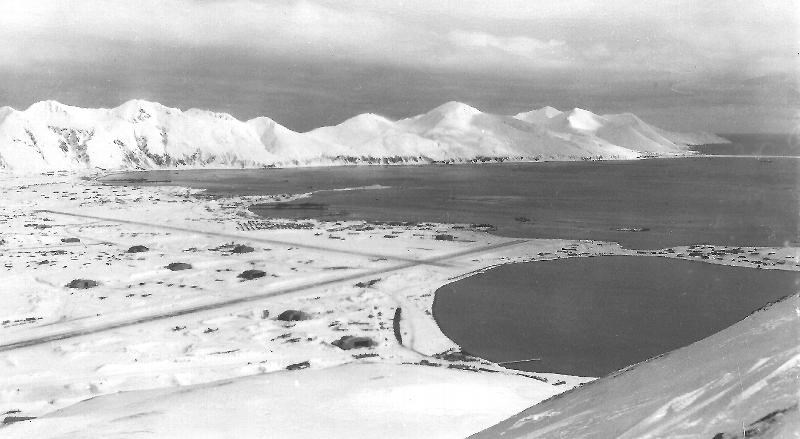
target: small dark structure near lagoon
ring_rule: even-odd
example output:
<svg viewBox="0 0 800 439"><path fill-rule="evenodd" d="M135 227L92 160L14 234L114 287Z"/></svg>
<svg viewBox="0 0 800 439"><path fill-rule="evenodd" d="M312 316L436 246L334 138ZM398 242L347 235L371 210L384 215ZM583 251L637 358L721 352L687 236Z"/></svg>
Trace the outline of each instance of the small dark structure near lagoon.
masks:
<svg viewBox="0 0 800 439"><path fill-rule="evenodd" d="M87 289L95 287L99 285L97 281L85 279L75 279L65 285L67 288L80 289Z"/></svg>
<svg viewBox="0 0 800 439"><path fill-rule="evenodd" d="M2 424L5 425L12 424L18 422L28 421L31 420L36 419L35 417L25 416L7 416L3 419Z"/></svg>
<svg viewBox="0 0 800 439"><path fill-rule="evenodd" d="M348 350L362 348L369 348L378 344L372 339L368 337L358 336L344 336L337 340L331 343L343 350Z"/></svg>
<svg viewBox="0 0 800 439"><path fill-rule="evenodd" d="M287 310L278 315L277 319L283 321L298 321L309 320L311 319L311 315L303 311L295 310Z"/></svg>
<svg viewBox="0 0 800 439"><path fill-rule="evenodd" d="M149 251L149 248L143 245L135 245L128 248L127 253L136 253L145 252Z"/></svg>
<svg viewBox="0 0 800 439"><path fill-rule="evenodd" d="M303 361L303 362L292 364L287 366L286 369L289 370L298 370L305 369L310 367L310 363L307 361Z"/></svg>
<svg viewBox="0 0 800 439"><path fill-rule="evenodd" d="M170 264L166 266L166 268L172 271L177 271L189 269L193 269L192 268L191 264L181 262L178 262L174 263L170 263Z"/></svg>
<svg viewBox="0 0 800 439"><path fill-rule="evenodd" d="M372 279L368 281L364 281L356 283L354 286L358 288L367 288L371 287L380 281L382 279Z"/></svg>
<svg viewBox="0 0 800 439"><path fill-rule="evenodd" d="M235 254L249 253L254 251L254 248L246 245L238 244L233 247L230 251Z"/></svg>
<svg viewBox="0 0 800 439"><path fill-rule="evenodd" d="M250 280L260 278L266 275L266 271L252 269L251 270L247 270L237 275L237 278L244 280Z"/></svg>

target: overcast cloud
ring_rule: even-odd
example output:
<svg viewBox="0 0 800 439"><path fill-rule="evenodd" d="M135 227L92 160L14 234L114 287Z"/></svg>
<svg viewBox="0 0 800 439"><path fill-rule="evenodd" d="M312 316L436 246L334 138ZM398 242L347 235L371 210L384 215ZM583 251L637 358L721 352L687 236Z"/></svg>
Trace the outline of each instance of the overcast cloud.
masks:
<svg viewBox="0 0 800 439"><path fill-rule="evenodd" d="M364 110L400 117L435 106L438 99L461 99L488 111L512 112L542 105L580 105L596 111L634 111L668 127L722 131L784 131L796 125L798 98L797 72L800 55L799 10L794 1L610 1L564 0L558 2L521 0L485 1L371 1L141 0L135 1L59 0L28 2L0 0L0 104L24 108L37 100L54 98L76 106L114 106L129 98L141 97L180 107L199 106L227 111L243 119L264 113L293 128L304 129L341 120Z"/></svg>

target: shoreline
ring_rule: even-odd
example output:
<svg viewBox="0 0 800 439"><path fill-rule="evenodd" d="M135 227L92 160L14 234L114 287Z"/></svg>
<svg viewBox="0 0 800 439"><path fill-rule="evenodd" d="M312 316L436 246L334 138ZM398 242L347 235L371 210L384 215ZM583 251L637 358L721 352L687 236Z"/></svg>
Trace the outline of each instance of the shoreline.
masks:
<svg viewBox="0 0 800 439"><path fill-rule="evenodd" d="M412 221L489 223L496 226L498 235L520 238L594 239L620 242L628 248L653 249L698 243L775 246L793 245L794 227L785 207L797 202L787 189L793 181L794 160L777 160L772 165L762 166L753 160L693 158L683 160L580 163L461 165L451 167L375 168L334 168L314 170L250 171L178 171L130 175L136 178L171 180L170 185L205 188L210 197L283 193L283 200L288 201L291 194L311 195L309 202L319 204L320 211L287 210L282 214L252 206L251 210L263 216L309 217L332 221L366 219L372 222ZM766 175L777 172L778 183L751 188L742 187L737 175ZM375 183L383 184L385 191L353 193L352 197L326 190L339 187L358 187ZM495 187L470 191L470 182L459 174L499 181ZM665 185L663 195L645 199L641 195L644 190L658 190ZM423 183L407 185L400 180L405 175L422 179ZM565 192L573 201L571 205L552 194ZM710 211L702 200L708 197L718 197ZM455 178L449 199L445 184ZM574 182L582 176L598 184ZM632 178L630 189L621 183L623 178ZM638 228L651 230L644 233L625 233ZM721 222L721 229L703 227ZM447 209L469 214L446 214ZM535 185L526 193L523 184ZM776 211L771 217L761 211ZM749 228L736 224L753 224ZM766 198L774 190L774 198ZM689 181L695 181L696 190Z"/></svg>
<svg viewBox="0 0 800 439"><path fill-rule="evenodd" d="M528 239L511 247L492 249L492 245L514 242L513 238L454 228L454 224L383 225L366 227L363 221L313 222L310 229L282 228L246 231L232 227L242 221L263 219L247 209L256 202L281 202L294 196L244 196L209 199L202 190L170 186L116 186L82 178L87 174L74 173L66 175L0 178L0 189L10 201L3 220L10 228L0 249L11 288L18 288L20 299L6 304L1 330L5 340L51 333L58 328L83 331L99 323L183 304L198 306L216 297L246 297L264 289L258 281L241 282L232 277L246 267L266 268L276 288L297 288L290 294L259 298L221 310L206 309L180 316L111 329L103 332L0 353L8 359L3 372L22 391L0 398L0 410L20 410L21 416L40 416L97 395L155 387L187 386L254 375L272 376L306 360L317 371L345 364L371 364L392 370L401 367L449 369L469 389L471 376L502 376L510 386L529 389L544 399L589 381L585 378L555 374L519 372L479 358L474 360L448 355L461 349L440 330L433 315L434 291L453 281L503 264L542 260L568 246L565 257L636 253L614 243L553 239ZM330 345L342 335L362 335L379 339L378 347L354 355ZM251 242L263 238L282 245L262 243L252 256L222 253L216 248L230 241ZM310 321L283 325L272 317L283 309L305 307L314 316ZM314 245L345 251L379 248L383 257L341 253L332 267ZM61 286L76 276L98 279L101 287L72 295ZM308 290L301 280L338 278L346 271L353 279ZM402 267L401 257L421 260L448 256L454 259L446 265L424 264ZM172 272L159 267L179 259L202 269ZM45 211L75 211L96 219L68 219ZM151 250L141 255L124 253L128 245L145 242ZM498 421L536 402L529 398L526 403L493 415ZM396 343L393 315L397 308L403 309L399 327L403 344ZM144 217L152 226L114 221ZM59 377L52 376L51 365L68 364ZM433 239L441 232L457 237L452 242ZM490 249L478 255L458 256L460 251ZM35 201L20 196L31 189L40 196ZM746 264L727 258L703 262ZM353 285L375 278L379 281L364 288ZM53 268L44 274L33 274L32 267ZM59 242L69 235L79 239L79 244ZM375 277L371 269L390 269L400 266ZM262 318L260 309L270 309L270 318ZM760 248L757 253L766 255L774 248ZM289 242L312 247L293 249Z"/></svg>
<svg viewBox="0 0 800 439"><path fill-rule="evenodd" d="M619 261L627 260L631 264L635 263L635 259L652 258L661 258L664 262L671 261L683 261L676 266L689 270L699 262L709 262L709 259L679 257L660 251L655 251L645 254L626 252L622 251L596 255L592 254L581 256L561 256L550 259L539 259L524 261L513 261L482 268L469 273L449 279L448 283L436 289L432 307L433 317L441 329L443 317L453 335L473 347L465 349L471 354L483 358L481 352L487 353L491 352L492 361L502 365L509 362L508 358L515 360L528 358L534 354L524 349L518 352L512 346L525 346L529 343L536 343L536 337L526 339L526 343L522 343L518 340L505 346L511 348L497 350L496 336L505 339L515 337L507 331L508 327L503 324L503 320L510 319L519 322L524 328L513 327L519 329L524 333L531 333L540 334L540 337L553 337L553 333L546 334L548 325L523 325L524 318L538 320L527 313L516 313L511 311L501 319L493 319L490 315L496 311L481 310L488 305L479 298L481 292L488 294L492 286L496 286L498 299L507 306L535 307L537 303L546 307L553 302L548 298L548 294L553 294L546 284L539 284L535 287L522 284L511 279L506 283L502 281L503 276L490 273L495 271L507 274L525 272L527 264L550 262L550 269L555 261L561 261L565 264L578 264L577 260L583 259L586 263L611 264L616 267L620 267ZM555 363L562 364L560 369L551 360L549 367L542 369L537 367L538 363L532 363L530 368L517 369L536 373L544 371L566 373L573 375L602 377L629 366L653 357L661 356L701 339L707 338L722 330L735 324L742 319L724 319L724 324L714 323L715 329L699 333L683 334L672 334L680 339L680 343L670 342L666 344L671 346L662 351L650 351L646 357L642 357L631 363L622 363L604 373L597 374L587 373L576 373L572 365L581 363L592 364L591 356L581 361L573 361L569 363L556 360ZM722 261L718 260L706 265L718 266L711 272L721 276L743 276L748 277L764 271L757 266L751 265L756 258L751 255L751 261L735 260ZM800 266L793 264L786 266L783 262L788 253L793 253L793 260L797 260L796 256L798 249L782 249L781 255L772 255L776 264L770 268L783 273L800 273ZM674 323L680 325L680 321L669 321L669 325L665 325L666 321L657 322L657 318L645 323L641 321L634 323L635 317L630 315L630 321L625 318L626 324L644 328L652 324L664 325L664 335L668 336L668 326ZM765 303L776 298L765 298L763 304L757 300L748 308L737 307L735 314L743 319ZM481 330L471 329L475 324L459 322L475 320L475 315L487 316L479 319L487 319L492 323ZM460 287L450 286L470 278L484 275L494 280L490 283L477 280L477 286L469 287L470 281L463 283ZM631 338L629 348L633 350L646 349L651 345L658 345L653 341L646 343L642 340L636 341ZM581 305L576 305L575 315L579 315L588 320L592 320L588 315L591 311L581 311ZM624 327L618 327L613 332L617 337L632 337L632 333L626 336ZM485 337L481 331L500 327L504 329L492 332L493 336ZM598 340L604 340L612 347L613 341L608 339L609 335L602 335L598 334ZM565 336L567 344L581 343L577 340L573 340L571 336ZM558 355L545 343L541 348L554 355ZM724 248L718 247L714 250L709 245L704 251L720 252ZM576 345L575 354L583 349L588 349L583 345ZM787 295L795 293L794 286L785 290ZM541 296L541 300L535 299L525 302L528 295L535 298ZM546 321L548 316L539 314L537 319ZM648 309L656 310L661 308L652 303ZM550 321L550 327L558 326L558 321ZM660 294L669 295L669 289L661 290ZM463 304L473 302L479 305L473 306L463 306ZM698 265L694 270L710 270ZM606 313L610 315L614 313L615 309L607 309ZM613 290L600 289L605 293L613 293ZM764 248L767 253L772 253L774 249ZM684 283L679 291L687 291ZM575 291L575 297L583 297L579 292ZM442 330L446 337L450 337L448 331ZM748 290L755 293L761 287ZM772 291L775 289L764 287L764 291ZM722 289L717 293L724 294L727 289ZM598 346L605 346L604 342L598 341ZM529 270L536 272L536 268L530 266ZM646 271L641 273L652 273L654 277L656 272ZM800 278L795 275L793 279L797 282ZM583 300L595 300L584 296ZM548 278L557 282L559 278ZM447 297L443 299L440 295L444 293ZM493 340L492 344L487 344L487 340ZM594 258L594 261L585 261L589 258ZM602 308L601 304L596 304L598 309ZM769 274L761 274L762 279ZM760 257L756 262L763 263ZM640 285L638 289L648 288ZM587 370L585 366L577 369ZM669 268L671 264L667 264L664 268ZM631 276L630 271L624 276ZM598 331L602 332L602 328L597 327ZM696 291L689 294L700 294ZM751 270L751 274L747 274L747 270ZM467 295L463 298L459 293ZM617 352L617 356L625 354ZM654 284L651 288L658 289ZM584 264L580 267L590 267ZM567 276L562 271L561 276ZM736 266L730 262L737 262ZM597 299L604 296L600 294ZM457 345L464 347L455 341ZM546 358L540 358L546 362ZM623 275L620 270L619 276ZM537 313L532 310L532 314Z"/></svg>
<svg viewBox="0 0 800 439"><path fill-rule="evenodd" d="M151 386L187 385L281 370L311 358L311 368L321 370L339 364L367 361L393 367L407 363L430 367L419 361L427 358L440 367L473 369L475 366L520 379L515 385L553 394L586 380L552 374L518 374L484 363L431 357L456 347L440 332L425 310L438 281L478 267L462 252L514 241L470 232L458 232L481 242L442 242L433 239L439 225L430 230L388 225L373 231L358 231L362 223L316 224L312 230L233 231L231 226L246 218L255 218L246 208L254 199L262 201L271 197L197 198L199 191L173 187L116 187L79 179L80 176L3 179L1 189L9 199L6 221L13 233L3 233L2 255L10 287L18 292L18 300L7 303L3 312L3 340L41 338L63 329L77 332L60 340L1 352L10 362L3 367L6 377L23 391L0 398L3 411L20 410L23 416L38 416L90 397L115 391L129 391ZM353 289L356 278L370 278L369 266L394 268L390 260L352 254L336 262L353 267L347 269L353 279L341 285L307 289L293 271L303 277L329 279L341 270L329 271L325 259L306 265L320 251L311 249L296 253L291 247L270 246L271 252L258 248L256 254L269 258L255 265L267 263L277 273L279 285L295 286L298 292L255 300L251 304L220 312L204 308L191 313L132 325L114 325L120 318L148 314L151 309L206 303L212 296L221 294L246 297L259 281L242 283L223 279L224 291L213 292L214 276L252 259L249 255L234 257L214 249L232 238L213 234L227 230L246 243L258 235L303 245L318 242L343 251L354 245L314 234L340 234L358 246L371 238L380 241L381 252L387 257L460 257L466 268L418 264L417 268L401 266L399 272L382 277L377 286ZM343 333L382 338L375 352L361 361L329 344ZM307 306L314 319L309 323L283 325L272 319L262 320L253 306L268 306L273 316L282 308ZM74 296L62 286L75 276L98 279L100 286ZM271 354L235 334L245 331L267 332L267 344L276 348ZM403 347L382 337L394 339L393 323L385 319L398 307L402 308ZM206 267L203 273L188 269L189 276L157 267L171 260L182 260L196 267ZM80 351L89 356L61 371L61 377L49 377L51 364L73 361ZM115 221L133 217L162 218L160 222L172 228ZM49 270L38 276L29 266L77 265L74 269ZM130 244L145 243L151 251L128 256L124 251ZM62 217L51 212L77 210L94 218ZM288 330L307 337L287 345L281 337ZM40 197L33 201L21 198L20 187L36 190ZM190 226L186 232L195 236L189 244L179 230L183 224ZM75 236L79 244L59 242L59 237ZM106 324L113 326L91 335L91 328ZM17 261L21 257L38 256L42 262ZM479 259L504 257L491 250ZM222 342L215 334L219 331L234 337ZM211 233L208 237L188 231L202 229ZM156 333L155 344L141 343ZM400 239L380 238L395 233ZM178 302L169 299L180 290Z"/></svg>
<svg viewBox="0 0 800 439"><path fill-rule="evenodd" d="M677 153L647 156L626 159L612 158L550 158L544 159L503 157L490 160L482 160L478 158L447 161L371 162L360 162L356 163L342 162L332 162L328 164L306 164L252 167L195 167L191 166L167 168L113 170L100 170L102 175L98 176L98 181L109 183L119 182L124 183L129 181L125 179L121 180L109 180L104 178L121 174L183 171L220 171L291 170L306 170L339 168L386 167L414 167L437 166L487 166L509 164L559 163L582 162L635 162L645 160L690 158L699 157L717 157L713 155L703 154L690 150L683 153ZM37 175L47 173L72 172L83 172L71 170L50 170L28 174L16 174L20 175ZM152 183L145 179L144 183ZM793 159L795 156L786 156ZM143 181L137 181L133 183L140 183ZM157 183L162 181L151 181Z"/></svg>

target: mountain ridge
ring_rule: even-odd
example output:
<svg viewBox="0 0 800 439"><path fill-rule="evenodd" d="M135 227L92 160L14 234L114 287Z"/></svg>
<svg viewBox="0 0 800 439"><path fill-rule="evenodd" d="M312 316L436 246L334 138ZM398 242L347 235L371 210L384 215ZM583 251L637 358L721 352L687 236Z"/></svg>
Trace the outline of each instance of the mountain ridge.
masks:
<svg viewBox="0 0 800 439"><path fill-rule="evenodd" d="M422 114L397 120L370 113L359 114L336 125L322 127L302 133L294 131L265 116L242 121L227 113L193 108L183 110L140 99L131 99L113 108L81 108L50 100L38 102L21 111L8 107L0 107L0 170L19 172L37 172L94 168L111 169L197 168L208 167L280 167L360 164L508 161L631 159L654 155L667 156L688 154L688 145L703 143L722 143L727 141L710 133L674 133L649 125L630 113L619 115L597 115L587 110L576 109L565 112L548 107L513 116L487 113L462 102L450 101Z"/></svg>

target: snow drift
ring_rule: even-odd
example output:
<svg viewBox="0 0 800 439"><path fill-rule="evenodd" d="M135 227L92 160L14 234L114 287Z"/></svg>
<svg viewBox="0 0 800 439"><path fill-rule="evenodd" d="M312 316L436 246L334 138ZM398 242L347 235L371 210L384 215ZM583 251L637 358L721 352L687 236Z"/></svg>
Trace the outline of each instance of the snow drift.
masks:
<svg viewBox="0 0 800 439"><path fill-rule="evenodd" d="M92 398L32 421L16 423L1 431L9 437L29 437L59 439L82 437L102 438L111 437L125 438L148 437L167 439L194 438L407 438L462 438L516 411L533 401L539 401L559 392L559 388L543 382L508 374L485 374L424 366L373 363L354 363L326 369L311 369L263 374L196 385L121 392Z"/></svg>
<svg viewBox="0 0 800 439"><path fill-rule="evenodd" d="M460 102L449 102L424 114L396 121L372 114L361 114L334 126L319 128L306 133L295 132L266 117L260 117L244 122L228 114L196 109L181 110L142 100L132 100L112 109L85 109L50 101L38 102L22 112L6 106L0 109L0 169L27 172L94 168L111 169L142 169L188 167L249 167L329 165L356 163L406 163L610 159L632 159L647 155L671 155L687 153L688 145L726 142L722 138L709 134L672 133L649 125L632 114L599 115L580 109L564 112L548 107L512 116L489 114Z"/></svg>

